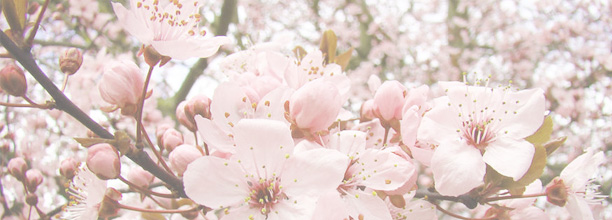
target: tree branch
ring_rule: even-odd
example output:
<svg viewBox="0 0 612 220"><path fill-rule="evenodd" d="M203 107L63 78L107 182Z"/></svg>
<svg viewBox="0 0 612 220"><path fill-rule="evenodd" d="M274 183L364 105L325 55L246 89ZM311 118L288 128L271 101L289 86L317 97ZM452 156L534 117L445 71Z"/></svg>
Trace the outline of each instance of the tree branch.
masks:
<svg viewBox="0 0 612 220"><path fill-rule="evenodd" d="M62 93L40 68L35 61L31 53L22 49L15 45L13 41L2 31L0 31L0 41L7 51L12 54L15 59L29 72L52 97L55 101L57 109L61 110L69 114L101 138L110 139L114 139L114 136L87 115ZM144 169L148 171L164 182L170 185L171 189L176 191L179 196L186 197L182 180L167 172L159 166L141 149L127 155L125 155Z"/></svg>

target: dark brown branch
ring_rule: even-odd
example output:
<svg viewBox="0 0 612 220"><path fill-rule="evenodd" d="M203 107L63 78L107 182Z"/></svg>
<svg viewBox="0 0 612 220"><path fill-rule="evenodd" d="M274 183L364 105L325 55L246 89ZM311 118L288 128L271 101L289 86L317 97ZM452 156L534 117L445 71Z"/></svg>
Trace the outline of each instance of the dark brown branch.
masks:
<svg viewBox="0 0 612 220"><path fill-rule="evenodd" d="M7 51L12 54L15 59L28 71L53 98L56 104L56 108L69 114L101 138L110 139L114 139L113 135L93 120L64 95L48 77L44 73L37 64L29 51L25 51L14 44L14 43L4 32L0 31L0 41ZM181 197L186 197L184 190L183 182L173 175L167 172L153 161L146 152L140 149L126 156L139 165L144 169L148 171L167 184Z"/></svg>

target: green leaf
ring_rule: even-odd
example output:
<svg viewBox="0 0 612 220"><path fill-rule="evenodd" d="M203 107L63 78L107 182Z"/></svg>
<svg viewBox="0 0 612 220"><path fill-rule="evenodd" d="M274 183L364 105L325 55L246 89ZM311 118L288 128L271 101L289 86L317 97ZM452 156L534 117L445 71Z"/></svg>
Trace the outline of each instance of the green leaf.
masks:
<svg viewBox="0 0 612 220"><path fill-rule="evenodd" d="M553 124L551 116L547 116L539 129L532 135L526 138L525 139L534 145L542 145L548 142L550 139L552 132L553 128Z"/></svg>
<svg viewBox="0 0 612 220"><path fill-rule="evenodd" d="M146 220L166 220L166 218L160 213L159 213L141 212L141 217Z"/></svg>
<svg viewBox="0 0 612 220"><path fill-rule="evenodd" d="M346 67L349 63L353 50L352 46L349 50L341 54L335 58L334 63L340 65L343 71L347 68Z"/></svg>
<svg viewBox="0 0 612 220"><path fill-rule="evenodd" d="M337 37L333 31L332 30L328 30L323 33L323 35L320 44L320 50L324 53L325 59L326 62L327 60L327 63L333 62L335 59L337 43Z"/></svg>
<svg viewBox="0 0 612 220"><path fill-rule="evenodd" d="M27 10L26 5L27 7L27 0L2 0L2 10L8 23L10 27L12 32L16 35L22 36L25 25L25 22Z"/></svg>
<svg viewBox="0 0 612 220"><path fill-rule="evenodd" d="M562 138L557 138L545 144L544 147L546 150L546 154L549 155L553 153L553 152L561 146L562 146L565 141L566 141L567 137L560 137Z"/></svg>

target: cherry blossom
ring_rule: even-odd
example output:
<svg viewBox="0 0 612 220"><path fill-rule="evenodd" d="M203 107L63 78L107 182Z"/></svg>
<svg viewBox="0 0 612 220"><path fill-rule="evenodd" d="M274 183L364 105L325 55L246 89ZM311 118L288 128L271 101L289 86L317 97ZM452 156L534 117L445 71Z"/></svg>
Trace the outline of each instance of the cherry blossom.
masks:
<svg viewBox="0 0 612 220"><path fill-rule="evenodd" d="M105 191L107 190L107 181L101 180L85 166L82 166L77 172L70 185L68 192L74 199L66 208L66 211L62 217L66 219L83 220L91 220L98 219L98 217L100 206L104 198Z"/></svg>
<svg viewBox="0 0 612 220"><path fill-rule="evenodd" d="M277 121L264 119L244 119L235 124L234 135L236 146L236 154L229 160L211 156L206 156L196 160L188 166L184 174L185 188L187 195L197 203L216 209L225 210L226 215L222 218L231 219L239 218L264 219L305 219L313 214L318 196L323 195L336 189L341 182L348 159L338 152L322 149L293 154L294 143L289 128L286 124Z"/></svg>
<svg viewBox="0 0 612 220"><path fill-rule="evenodd" d="M447 195L459 195L467 192L483 183L486 166L490 166L501 174L517 180L523 176L531 164L534 152L533 145L523 139L535 132L540 126L544 118L544 100L543 91L539 89L512 91L509 87L501 88L495 88L465 85L461 83L441 83L446 89L447 95L434 100L434 107L424 115L418 131L418 138L422 141L437 145L431 159L431 166L436 184L436 189L441 193Z"/></svg>
<svg viewBox="0 0 612 220"><path fill-rule="evenodd" d="M130 10L126 9L121 3L111 3L122 27L145 45L150 45L158 52L162 55L177 59L183 60L192 57L208 57L216 53L221 45L232 43L228 37L220 36L205 39L206 31L199 31L196 27L202 18L198 11L203 4L201 0L175 1L164 0L160 1L130 0ZM183 48L177 51L176 48Z"/></svg>

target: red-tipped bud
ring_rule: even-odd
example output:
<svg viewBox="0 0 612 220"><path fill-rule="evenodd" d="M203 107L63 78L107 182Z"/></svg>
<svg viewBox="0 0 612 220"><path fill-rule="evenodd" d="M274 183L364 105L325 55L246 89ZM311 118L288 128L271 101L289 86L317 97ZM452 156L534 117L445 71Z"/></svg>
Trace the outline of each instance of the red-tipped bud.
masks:
<svg viewBox="0 0 612 220"><path fill-rule="evenodd" d="M567 203L568 198L568 194L567 187L564 183L563 180L557 177L547 185L546 190L547 201L555 205L562 207Z"/></svg>
<svg viewBox="0 0 612 220"><path fill-rule="evenodd" d="M63 73L70 75L74 74L81 66L83 62L83 57L82 52L75 48L71 48L69 49L68 49L60 56L59 61L60 68Z"/></svg>
<svg viewBox="0 0 612 220"><path fill-rule="evenodd" d="M100 179L104 180L113 179L117 178L120 174L121 163L120 162L119 154L110 144L104 143L99 143L101 144L96 144L88 148L88 153L86 162L87 166L92 173L96 174Z"/></svg>
<svg viewBox="0 0 612 220"><path fill-rule="evenodd" d="M31 169L27 171L26 171L25 175L26 179L25 183L28 190L28 191L32 193L36 191L37 187L43 182L43 176L41 172L39 170L35 169Z"/></svg>
<svg viewBox="0 0 612 220"><path fill-rule="evenodd" d="M0 72L0 86L4 92L10 95L19 97L24 96L27 90L27 84L24 72L21 68L16 65L11 63L5 66Z"/></svg>
<svg viewBox="0 0 612 220"><path fill-rule="evenodd" d="M72 179L76 174L77 169L78 171L78 167L79 163L74 159L72 158L68 158L64 160L63 160L60 165L60 174L68 179Z"/></svg>
<svg viewBox="0 0 612 220"><path fill-rule="evenodd" d="M24 181L25 177L25 174L28 168L26 161L22 158L20 157L16 157L12 159L11 159L8 164L8 170L10 174L20 181Z"/></svg>
<svg viewBox="0 0 612 220"><path fill-rule="evenodd" d="M177 172L179 176L182 176L188 165L195 160L200 157L202 157L202 153L197 149L191 145L184 144L177 147L170 153L169 158L170 164L172 169Z"/></svg>
<svg viewBox="0 0 612 220"><path fill-rule="evenodd" d="M136 167L136 168L130 170L127 177L128 181L142 188L148 188L151 183L153 182L154 178L152 174L140 167Z"/></svg>
<svg viewBox="0 0 612 220"><path fill-rule="evenodd" d="M178 131L173 128L171 128L166 130L163 135L162 138L163 147L169 152L173 151L176 147L183 144L184 142L183 135Z"/></svg>

